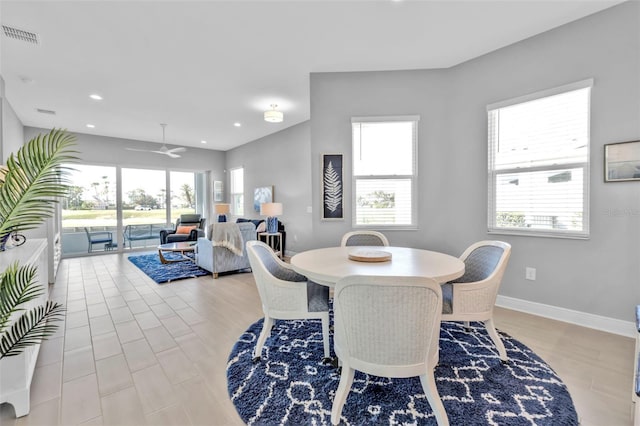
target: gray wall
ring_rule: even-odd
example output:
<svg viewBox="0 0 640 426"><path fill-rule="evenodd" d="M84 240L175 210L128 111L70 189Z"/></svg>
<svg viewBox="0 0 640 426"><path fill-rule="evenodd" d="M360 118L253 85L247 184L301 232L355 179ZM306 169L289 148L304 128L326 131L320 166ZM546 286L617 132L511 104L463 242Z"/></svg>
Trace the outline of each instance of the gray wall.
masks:
<svg viewBox="0 0 640 426"><path fill-rule="evenodd" d="M312 214L307 213L307 207L312 206L310 189L312 185L311 181L310 158L310 147L309 122L304 122L279 132L257 140L227 152L226 171L238 167L244 167L244 187L245 201L244 205L245 217L254 219L261 218L253 209L253 193L255 187L274 186L274 201L283 203L283 214L279 219L285 224L287 237L285 250L297 252L316 247L312 232ZM225 193L229 193L229 178L225 182Z"/></svg>
<svg viewBox="0 0 640 426"><path fill-rule="evenodd" d="M346 216L343 222L324 222L320 220L320 153L344 153L344 179L349 180L351 169L351 137L350 118L354 116L419 114L419 231L386 231L392 244L434 249L458 255L473 241L484 239L502 239L513 244L513 255L501 289L502 295L628 321L632 320L633 307L640 302L640 182L603 183L603 144L640 139L640 3L629 2L448 69L393 72L323 73L311 74L311 184L313 209L311 241L304 244L317 247L337 244L342 234L351 228L350 187L345 188ZM487 234L487 104L585 79L594 78L592 97L591 148L590 240L580 240L492 235ZM524 280L525 265L537 268L537 281Z"/></svg>
<svg viewBox="0 0 640 426"><path fill-rule="evenodd" d="M5 164L10 154L17 153L18 149L24 144L23 124L17 116L10 103L4 96L4 80L0 76L0 160L0 164Z"/></svg>

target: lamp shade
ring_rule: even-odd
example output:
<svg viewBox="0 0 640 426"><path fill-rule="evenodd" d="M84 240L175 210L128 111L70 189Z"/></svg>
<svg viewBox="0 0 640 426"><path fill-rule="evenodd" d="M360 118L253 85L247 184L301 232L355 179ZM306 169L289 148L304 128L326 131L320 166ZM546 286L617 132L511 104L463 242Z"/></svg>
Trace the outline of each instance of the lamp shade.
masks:
<svg viewBox="0 0 640 426"><path fill-rule="evenodd" d="M262 203L260 207L260 214L264 216L267 216L272 217L282 215L283 211L283 207L282 203Z"/></svg>
<svg viewBox="0 0 640 426"><path fill-rule="evenodd" d="M219 215L224 214L228 214L230 211L230 204L220 203L222 204L215 204L214 207L215 213Z"/></svg>

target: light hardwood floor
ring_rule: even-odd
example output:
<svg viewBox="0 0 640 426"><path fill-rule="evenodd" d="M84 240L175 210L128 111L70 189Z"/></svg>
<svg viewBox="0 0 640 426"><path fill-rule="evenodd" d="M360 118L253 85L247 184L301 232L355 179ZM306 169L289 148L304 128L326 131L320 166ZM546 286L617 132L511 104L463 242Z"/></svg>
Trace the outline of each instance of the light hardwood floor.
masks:
<svg viewBox="0 0 640 426"><path fill-rule="evenodd" d="M122 255L115 254L63 260L57 281L51 290L51 297L67 306L66 320L55 337L43 343L31 388L31 414L19 419L14 418L13 408L7 404L0 405L0 424L4 426L25 425L117 425L121 424L142 425L238 425L242 423L227 395L225 370L228 354L240 334L252 323L262 317L258 294L251 273L227 275L215 280L208 276L160 285L153 282ZM634 340L548 319L499 308L495 311L497 327L513 336L531 348L551 365L568 386L583 425L632 425L631 398Z"/></svg>

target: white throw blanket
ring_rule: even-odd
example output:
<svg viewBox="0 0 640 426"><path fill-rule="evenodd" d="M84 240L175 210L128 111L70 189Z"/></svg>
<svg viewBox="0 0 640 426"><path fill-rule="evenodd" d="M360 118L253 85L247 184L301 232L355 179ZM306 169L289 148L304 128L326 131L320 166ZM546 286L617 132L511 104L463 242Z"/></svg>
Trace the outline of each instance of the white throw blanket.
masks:
<svg viewBox="0 0 640 426"><path fill-rule="evenodd" d="M228 223L217 223L212 226L212 231L211 240L214 247L218 246L226 248L238 256L243 256L243 248L244 242L239 228L236 223Z"/></svg>

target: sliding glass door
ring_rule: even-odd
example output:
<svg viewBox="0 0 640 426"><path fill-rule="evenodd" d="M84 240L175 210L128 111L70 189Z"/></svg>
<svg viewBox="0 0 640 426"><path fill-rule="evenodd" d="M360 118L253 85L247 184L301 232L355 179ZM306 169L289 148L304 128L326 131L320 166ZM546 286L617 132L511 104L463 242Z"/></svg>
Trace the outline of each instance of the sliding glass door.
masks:
<svg viewBox="0 0 640 426"><path fill-rule="evenodd" d="M79 255L146 248L155 248L159 243L159 237L161 229L172 229L177 218L182 214L204 212L203 200L198 195L203 193L202 188L198 188L198 182L205 182L197 173L150 169L122 168L115 166L102 166L73 164L68 166L74 170L70 176L72 186L68 197L62 201L62 242L63 256L70 257Z"/></svg>

